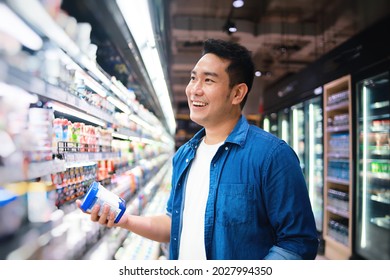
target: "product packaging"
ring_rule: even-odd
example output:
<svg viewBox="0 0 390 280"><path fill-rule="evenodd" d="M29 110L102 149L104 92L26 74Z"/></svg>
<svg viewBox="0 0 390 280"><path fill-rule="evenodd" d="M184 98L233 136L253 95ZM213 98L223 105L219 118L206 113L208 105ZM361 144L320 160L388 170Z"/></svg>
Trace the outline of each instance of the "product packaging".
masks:
<svg viewBox="0 0 390 280"><path fill-rule="evenodd" d="M81 209L86 212L90 212L95 204L100 204L100 209L99 216L103 210L103 205L110 205L110 211L115 211L115 223L117 223L120 219L126 210L126 207L124 199L118 196L112 192L108 190L99 183L94 181L90 186L88 191L82 202Z"/></svg>

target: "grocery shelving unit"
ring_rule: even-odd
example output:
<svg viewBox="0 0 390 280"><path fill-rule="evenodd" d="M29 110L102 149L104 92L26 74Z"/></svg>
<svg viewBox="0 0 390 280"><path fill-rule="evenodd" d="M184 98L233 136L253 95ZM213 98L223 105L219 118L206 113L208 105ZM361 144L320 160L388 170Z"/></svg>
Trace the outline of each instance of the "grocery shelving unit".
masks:
<svg viewBox="0 0 390 280"><path fill-rule="evenodd" d="M351 78L349 74L324 85L324 193L324 213L323 232L325 243L325 256L329 259L348 259L352 253L352 201L353 195L352 182L353 178L352 153L352 121L351 98Z"/></svg>
<svg viewBox="0 0 390 280"><path fill-rule="evenodd" d="M42 46L26 51L20 47L20 52L10 53L0 51L0 106L3 118L0 123L0 140L6 141L8 151L0 153L0 190L6 190L0 193L0 218L5 218L10 211L14 213L13 222L0 230L0 259L113 259L128 233L117 228L109 229L93 223L76 207L75 200L82 199L92 181L100 182L127 202L127 211L139 215L152 199L167 175L170 167L170 158L174 149L174 140L160 120L142 106L125 86L102 70L96 62L51 16L41 2L33 0L26 5L21 1L0 2L2 8L11 11L12 17L19 18L22 26L42 42ZM8 106L20 102L20 106Z"/></svg>
<svg viewBox="0 0 390 280"><path fill-rule="evenodd" d="M367 72L356 79L356 113L357 117L355 121L356 125L356 171L355 176L356 180L355 203L355 215L354 254L359 258L374 260L386 260L390 259L390 148L390 101L388 95L390 86L390 76L389 65L383 69L379 68L372 72Z"/></svg>

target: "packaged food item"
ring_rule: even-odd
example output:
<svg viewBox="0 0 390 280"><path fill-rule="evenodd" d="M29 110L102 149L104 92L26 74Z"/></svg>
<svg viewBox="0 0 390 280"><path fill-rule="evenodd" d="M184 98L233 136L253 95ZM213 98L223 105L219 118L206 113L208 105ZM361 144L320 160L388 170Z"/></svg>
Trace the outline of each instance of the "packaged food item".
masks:
<svg viewBox="0 0 390 280"><path fill-rule="evenodd" d="M117 223L123 215L126 210L126 207L124 199L118 196L112 192L108 190L99 183L94 181L90 186L88 191L82 202L81 209L86 212L90 212L95 204L100 204L100 210L99 215L102 213L104 205L110 205L110 211L115 211L115 223Z"/></svg>
<svg viewBox="0 0 390 280"><path fill-rule="evenodd" d="M49 222L51 218L52 213L56 210L56 190L54 185L41 182L30 182L27 186L28 190L27 195L28 219L31 223L42 223Z"/></svg>

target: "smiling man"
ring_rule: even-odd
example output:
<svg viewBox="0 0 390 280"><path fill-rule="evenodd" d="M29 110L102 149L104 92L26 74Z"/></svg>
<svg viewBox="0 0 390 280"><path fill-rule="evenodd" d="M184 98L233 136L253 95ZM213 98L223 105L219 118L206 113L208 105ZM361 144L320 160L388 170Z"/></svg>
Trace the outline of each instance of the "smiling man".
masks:
<svg viewBox="0 0 390 280"><path fill-rule="evenodd" d="M105 206L103 213L98 217L99 206L92 210L91 219L109 227L119 226L151 239L163 242L170 242L170 259L251 259L314 259L317 253L318 241L315 223L305 181L296 154L285 142L257 127L249 124L242 113L254 76L254 65L249 51L244 47L235 43L219 40L209 39L204 42L204 50L201 57L193 69L186 90L191 119L203 127L194 137L178 149L173 159L172 189L167 206L167 214L150 217L124 215L116 225L114 221L115 215Z"/></svg>
<svg viewBox="0 0 390 280"><path fill-rule="evenodd" d="M315 224L304 178L300 168L298 159L293 150L283 141L257 127L250 125L241 113L253 83L254 67L250 52L244 47L234 43L211 39L205 41L203 54L193 69L186 90L191 120L204 127L192 139L178 150L173 161L173 188L167 209L171 219L171 258L188 259L314 259L317 252L318 241Z"/></svg>

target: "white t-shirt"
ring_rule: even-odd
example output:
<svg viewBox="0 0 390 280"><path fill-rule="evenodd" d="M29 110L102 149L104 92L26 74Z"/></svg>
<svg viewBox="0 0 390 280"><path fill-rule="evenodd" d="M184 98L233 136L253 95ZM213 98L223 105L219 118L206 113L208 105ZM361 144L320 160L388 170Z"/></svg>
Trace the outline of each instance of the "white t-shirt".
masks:
<svg viewBox="0 0 390 280"><path fill-rule="evenodd" d="M184 203L184 209L182 223L182 229L180 241L179 256L179 260L205 260L206 258L204 238L204 232L205 210L209 192L210 170L211 161L219 147L222 143L211 145L207 144L202 140L191 166L187 180Z"/></svg>

